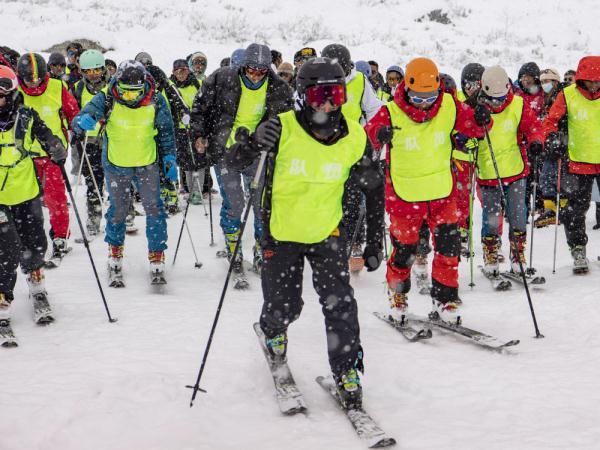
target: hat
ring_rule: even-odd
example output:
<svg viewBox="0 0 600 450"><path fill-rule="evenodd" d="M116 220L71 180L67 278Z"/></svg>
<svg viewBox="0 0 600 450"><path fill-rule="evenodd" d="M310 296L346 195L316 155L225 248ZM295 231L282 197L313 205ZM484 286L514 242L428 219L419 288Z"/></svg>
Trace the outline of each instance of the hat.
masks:
<svg viewBox="0 0 600 450"><path fill-rule="evenodd" d="M153 63L152 57L146 52L139 52L135 57L135 61L137 61L143 64L144 65L152 65Z"/></svg>
<svg viewBox="0 0 600 450"><path fill-rule="evenodd" d="M300 61L301 60L310 58L318 56L317 55L316 49L308 47L304 47L298 51L294 54L294 62Z"/></svg>
<svg viewBox="0 0 600 450"><path fill-rule="evenodd" d="M63 54L61 53L55 52L50 55L48 61L48 65L53 65L55 66L59 65L66 66L66 60Z"/></svg>
<svg viewBox="0 0 600 450"><path fill-rule="evenodd" d="M254 43L249 45L245 51L244 56L242 63L243 66L253 66L257 68L268 69L271 65L271 56L270 49L265 45Z"/></svg>
<svg viewBox="0 0 600 450"><path fill-rule="evenodd" d="M178 59L173 62L173 71L178 70L176 69L184 68L189 69L187 63L184 59Z"/></svg>
<svg viewBox="0 0 600 450"><path fill-rule="evenodd" d="M287 62L282 62L277 69L278 74L279 73L283 73L293 75L294 73L294 69L291 63Z"/></svg>
<svg viewBox="0 0 600 450"><path fill-rule="evenodd" d="M545 69L541 72L540 77L540 81L543 82L549 80L553 80L558 82L562 81L561 80L559 73L554 69L548 68L550 69Z"/></svg>

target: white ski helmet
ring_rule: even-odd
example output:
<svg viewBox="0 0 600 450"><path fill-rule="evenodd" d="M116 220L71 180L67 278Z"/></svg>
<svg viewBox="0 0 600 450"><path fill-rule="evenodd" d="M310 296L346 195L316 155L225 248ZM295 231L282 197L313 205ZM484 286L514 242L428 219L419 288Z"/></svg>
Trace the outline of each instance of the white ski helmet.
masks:
<svg viewBox="0 0 600 450"><path fill-rule="evenodd" d="M485 69L481 79L482 90L487 96L495 98L507 96L510 88L510 81L507 72L501 66L493 66Z"/></svg>

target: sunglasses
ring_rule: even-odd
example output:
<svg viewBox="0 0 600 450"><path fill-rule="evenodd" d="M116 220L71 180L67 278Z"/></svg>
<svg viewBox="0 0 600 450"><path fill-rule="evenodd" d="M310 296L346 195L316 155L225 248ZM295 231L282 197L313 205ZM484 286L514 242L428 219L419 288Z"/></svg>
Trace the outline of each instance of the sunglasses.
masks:
<svg viewBox="0 0 600 450"><path fill-rule="evenodd" d="M69 51L68 53L67 51L67 56L72 57L74 57L78 55L79 54L75 51Z"/></svg>
<svg viewBox="0 0 600 450"><path fill-rule="evenodd" d="M103 68L94 68L90 69L82 69L82 73L86 75L93 75L91 74L97 75L101 75L103 72Z"/></svg>
<svg viewBox="0 0 600 450"><path fill-rule="evenodd" d="M248 65L250 66L246 66L246 72L250 75L256 76L260 75L264 75L268 72L268 68L262 68Z"/></svg>
<svg viewBox="0 0 600 450"><path fill-rule="evenodd" d="M423 104L432 104L437 100L438 96L439 95L435 95L430 97L425 98L417 96L413 96L409 95L409 98L412 103L416 105Z"/></svg>
<svg viewBox="0 0 600 450"><path fill-rule="evenodd" d="M334 106L342 106L346 101L346 92L344 86L340 85L319 85L306 88L305 98L306 102L313 107L317 107L323 105L328 101Z"/></svg>
<svg viewBox="0 0 600 450"><path fill-rule="evenodd" d="M466 82L465 83L465 88L466 90L470 90L475 89L480 87L480 82L478 81L468 81Z"/></svg>

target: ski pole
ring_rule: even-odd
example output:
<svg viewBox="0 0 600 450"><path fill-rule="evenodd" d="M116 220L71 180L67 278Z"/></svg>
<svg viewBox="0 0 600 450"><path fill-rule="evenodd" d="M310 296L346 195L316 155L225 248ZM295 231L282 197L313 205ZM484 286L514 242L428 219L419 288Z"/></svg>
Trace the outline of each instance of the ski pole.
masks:
<svg viewBox="0 0 600 450"><path fill-rule="evenodd" d="M182 221L175 251L173 258L172 266L174 266L176 261L179 249L184 227L186 228L190 241L195 260L194 268L201 268L203 264L198 260L197 253L193 241L192 236L187 223L187 216L190 204L189 198L184 211Z"/></svg>
<svg viewBox="0 0 600 450"><path fill-rule="evenodd" d="M82 236L84 244L88 254L89 258L95 277L101 296L108 318L109 322L113 323L117 321L117 318L112 318L109 309L96 268L89 245L79 213L76 205L75 200L67 174L63 164L59 165L64 182L71 201L72 203L75 214Z"/></svg>
<svg viewBox="0 0 600 450"><path fill-rule="evenodd" d="M358 219L351 239L350 246L348 252L347 259L350 259L352 253L352 249L357 240L360 229L362 225L362 223L366 214L366 208L363 208L361 205L359 209L360 210Z"/></svg>
<svg viewBox="0 0 600 450"><path fill-rule="evenodd" d="M388 254L387 241L387 231L385 221L384 219L383 232L384 250L384 254L385 260L388 260L389 256Z"/></svg>
<svg viewBox="0 0 600 450"><path fill-rule="evenodd" d="M250 196L250 200L248 201L240 227L240 236L237 241L230 261L228 270L215 315L207 343L205 349L201 365L194 385L187 385L186 387L192 389L193 393L190 402L190 407L192 407L198 391L206 393L206 390L199 387L200 381L206 365L207 359L211 346L214 335L226 294L233 268L233 265L236 260L241 245L242 239L252 205L252 200L258 188L263 169L267 156L267 150L261 150L257 170L251 185Z"/></svg>
<svg viewBox="0 0 600 450"><path fill-rule="evenodd" d="M561 173L562 159L559 159L558 162L557 176L556 197L556 210L554 239L553 260L553 268L552 273L555 274L556 272L556 266L557 244L557 239L559 220L559 215L561 210L560 207L560 200L561 178Z"/></svg>
<svg viewBox="0 0 600 450"><path fill-rule="evenodd" d="M470 164L470 169L471 173L469 174L471 191L469 201L469 220L468 241L469 239L468 247L470 262L470 281L469 285L471 288L475 286L474 279L474 253L473 230L473 217L474 213L473 209L475 193L476 193L476 167L478 156L478 152L479 146L475 150L473 159Z"/></svg>
<svg viewBox="0 0 600 450"><path fill-rule="evenodd" d="M501 198L506 208L508 208L508 204L506 196L504 192L503 186L492 145L486 124L483 126L488 146L497 180ZM521 259L518 258L520 272L525 290L536 334L535 338L541 338L545 337L540 333L538 326L530 293L525 272ZM509 227L513 230L510 221L510 214L508 214Z"/></svg>
<svg viewBox="0 0 600 450"><path fill-rule="evenodd" d="M209 184L208 200L209 198L209 212L210 234L210 245L211 247L215 246L214 238L213 223L213 218L212 197L212 189ZM210 166L207 166L207 169L210 177Z"/></svg>
<svg viewBox="0 0 600 450"><path fill-rule="evenodd" d="M535 272L532 262L533 254L534 232L534 218L536 201L538 180L538 165L537 154L534 158L533 171L534 169L533 178L533 189L532 196L530 204L531 227L530 238L530 245L529 268L527 269L527 273L533 275Z"/></svg>

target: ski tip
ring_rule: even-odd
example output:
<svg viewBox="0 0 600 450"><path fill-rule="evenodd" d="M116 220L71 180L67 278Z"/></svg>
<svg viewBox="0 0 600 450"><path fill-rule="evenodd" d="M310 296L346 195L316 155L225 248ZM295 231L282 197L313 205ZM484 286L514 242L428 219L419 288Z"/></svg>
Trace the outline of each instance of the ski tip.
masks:
<svg viewBox="0 0 600 450"><path fill-rule="evenodd" d="M383 438L378 440L370 445L369 444L369 448L383 448L393 446L397 444L396 440L393 438L389 437L385 437Z"/></svg>

